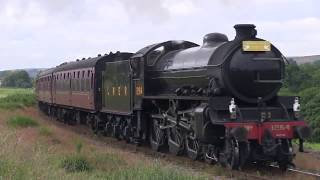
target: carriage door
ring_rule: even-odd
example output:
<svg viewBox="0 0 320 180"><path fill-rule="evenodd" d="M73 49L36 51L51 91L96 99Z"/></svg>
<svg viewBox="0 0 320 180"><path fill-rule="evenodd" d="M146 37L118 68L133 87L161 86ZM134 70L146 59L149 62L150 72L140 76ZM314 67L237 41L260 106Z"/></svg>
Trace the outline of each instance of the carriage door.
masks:
<svg viewBox="0 0 320 180"><path fill-rule="evenodd" d="M53 82L52 80L53 84L52 93L53 99L52 103L55 103L56 101L56 95L57 83L57 79L58 75L57 74L53 74Z"/></svg>
<svg viewBox="0 0 320 180"><path fill-rule="evenodd" d="M107 61L105 70L103 73L103 100L103 106L102 110L106 112L115 112L123 114L131 114L132 110L130 94L131 88L131 73L129 60L122 61L108 62Z"/></svg>

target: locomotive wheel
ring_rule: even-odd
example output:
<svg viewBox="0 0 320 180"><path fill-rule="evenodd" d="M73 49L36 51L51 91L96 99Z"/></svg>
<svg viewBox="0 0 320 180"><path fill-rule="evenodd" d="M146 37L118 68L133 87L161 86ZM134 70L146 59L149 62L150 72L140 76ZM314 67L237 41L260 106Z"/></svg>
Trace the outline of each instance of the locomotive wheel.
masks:
<svg viewBox="0 0 320 180"><path fill-rule="evenodd" d="M248 142L239 142L239 167L240 169L248 163L248 159L250 152L250 144L249 146Z"/></svg>
<svg viewBox="0 0 320 180"><path fill-rule="evenodd" d="M113 126L112 125L112 121L111 123L110 121L106 123L104 130L104 135L108 137L112 136Z"/></svg>
<svg viewBox="0 0 320 180"><path fill-rule="evenodd" d="M201 147L197 139L191 136L187 135L186 138L185 142L186 144L186 149L188 157L192 159L192 160L196 160L200 157L201 151Z"/></svg>
<svg viewBox="0 0 320 180"><path fill-rule="evenodd" d="M294 164L292 162L292 156L288 155L293 153L292 150L292 146L289 142L289 141L285 139L281 141L281 145L278 154L278 163L280 170L285 171L290 167L288 166L294 166Z"/></svg>
<svg viewBox="0 0 320 180"><path fill-rule="evenodd" d="M121 140L120 133L120 129L119 125L113 125L112 133L112 137L117 138L115 139Z"/></svg>
<svg viewBox="0 0 320 180"><path fill-rule="evenodd" d="M211 148L209 144L209 148L208 146L206 150L205 149L204 158L205 162L209 164L215 164L218 160L216 156L217 153L215 148Z"/></svg>
<svg viewBox="0 0 320 180"><path fill-rule="evenodd" d="M97 119L93 119L91 123L91 128L94 133L94 134L98 134L98 120Z"/></svg>
<svg viewBox="0 0 320 180"><path fill-rule="evenodd" d="M153 121L150 128L150 132L149 137L150 143L152 150L156 151L160 151L161 147L163 147L164 143L165 137L164 131L160 129L160 125L158 121L159 120L153 119Z"/></svg>
<svg viewBox="0 0 320 180"><path fill-rule="evenodd" d="M126 142L129 143L131 142L132 135L133 133L132 134L132 130L131 126L127 125L124 129L123 134L123 136Z"/></svg>
<svg viewBox="0 0 320 180"><path fill-rule="evenodd" d="M231 138L226 138L224 146L223 153L219 156L221 156L219 160L220 160L221 165L228 168L229 169L235 169L233 170L239 169L240 160L239 155L239 147L238 143L235 139Z"/></svg>
<svg viewBox="0 0 320 180"><path fill-rule="evenodd" d="M168 128L168 140L169 152L175 155L181 155L183 153L184 147L184 142L182 133L176 128L178 127Z"/></svg>

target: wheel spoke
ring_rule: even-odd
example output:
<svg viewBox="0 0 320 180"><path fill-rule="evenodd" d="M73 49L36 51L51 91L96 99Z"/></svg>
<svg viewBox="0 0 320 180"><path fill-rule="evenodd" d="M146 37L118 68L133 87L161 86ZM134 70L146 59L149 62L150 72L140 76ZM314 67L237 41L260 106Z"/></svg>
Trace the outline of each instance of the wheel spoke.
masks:
<svg viewBox="0 0 320 180"><path fill-rule="evenodd" d="M183 137L181 133L177 128L178 127L173 127L168 129L168 138L169 152L175 155L181 155L183 152L184 148Z"/></svg>
<svg viewBox="0 0 320 180"><path fill-rule="evenodd" d="M151 127L151 131L149 136L151 148L155 151L159 151L160 149L163 145L164 139L164 135L163 130L160 129L160 124L159 126L158 120L154 119L152 124Z"/></svg>
<svg viewBox="0 0 320 180"><path fill-rule="evenodd" d="M194 160L197 160L199 157L201 153L201 148L197 139L188 135L186 138L186 148L188 157Z"/></svg>
<svg viewBox="0 0 320 180"><path fill-rule="evenodd" d="M231 138L226 138L224 147L222 155L223 157L220 158L220 163L224 166L230 169L239 169L240 162L239 153L239 145L237 141L235 139Z"/></svg>

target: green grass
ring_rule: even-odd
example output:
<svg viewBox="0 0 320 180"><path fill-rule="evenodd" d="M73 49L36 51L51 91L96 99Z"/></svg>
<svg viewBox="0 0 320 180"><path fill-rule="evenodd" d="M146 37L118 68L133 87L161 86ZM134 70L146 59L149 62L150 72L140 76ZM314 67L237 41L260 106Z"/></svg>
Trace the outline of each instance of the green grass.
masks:
<svg viewBox="0 0 320 180"><path fill-rule="evenodd" d="M145 166L141 165L141 166L125 168L110 172L101 177L103 179L123 179L144 180L151 180L149 179L156 180L188 180L207 179L207 178L200 176L193 176L187 173L183 170L179 170L179 168L167 167L163 167L159 164L153 164L155 165Z"/></svg>
<svg viewBox="0 0 320 180"><path fill-rule="evenodd" d="M21 116L15 116L8 119L7 124L11 127L17 128L18 127L31 127L38 126L38 123L33 119L29 117Z"/></svg>
<svg viewBox="0 0 320 180"><path fill-rule="evenodd" d="M22 167L16 163L6 159L7 158L1 157L0 162L0 179L9 179L20 180L25 179L26 172L23 167Z"/></svg>
<svg viewBox="0 0 320 180"><path fill-rule="evenodd" d="M32 89L14 89L4 88L0 88L0 109L12 109L21 108L34 105L36 102L35 96Z"/></svg>
<svg viewBox="0 0 320 180"><path fill-rule="evenodd" d="M305 142L304 145L306 148L311 149L316 151L320 151L320 143L313 143Z"/></svg>
<svg viewBox="0 0 320 180"><path fill-rule="evenodd" d="M178 167L173 167L169 166L165 167L158 162L150 165L147 165L142 162L138 163L134 166L128 165L124 159L115 154L107 154L95 154L94 156L77 154L65 156L62 160L60 166L60 168L64 169L66 173L72 173L76 175L78 173L84 173L90 177L89 179L106 179L113 180L122 179L145 180L179 180L208 179L205 177L192 175L184 170Z"/></svg>
<svg viewBox="0 0 320 180"><path fill-rule="evenodd" d="M33 93L33 89L29 89L17 88L0 88L0 98L6 97L6 96L14 94L31 94Z"/></svg>
<svg viewBox="0 0 320 180"><path fill-rule="evenodd" d="M74 154L76 155L67 156L62 160L61 167L67 172L77 172L90 171L92 168L89 162L85 156L78 154Z"/></svg>
<svg viewBox="0 0 320 180"><path fill-rule="evenodd" d="M51 129L47 127L40 127L39 130L39 134L43 136L47 136L48 137L53 135L53 133L52 129Z"/></svg>

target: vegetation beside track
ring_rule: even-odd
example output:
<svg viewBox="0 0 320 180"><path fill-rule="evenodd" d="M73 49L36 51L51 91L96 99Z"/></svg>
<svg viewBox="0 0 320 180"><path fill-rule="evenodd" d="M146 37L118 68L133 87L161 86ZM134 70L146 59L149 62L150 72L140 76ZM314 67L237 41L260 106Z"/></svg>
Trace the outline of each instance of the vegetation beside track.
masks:
<svg viewBox="0 0 320 180"><path fill-rule="evenodd" d="M312 136L308 141L320 143L320 61L316 61L316 62L308 64L299 65L295 64L291 64L286 67L286 77L283 89L279 93L280 95L297 96L301 97L301 105L302 113L304 117L312 128L313 130Z"/></svg>
<svg viewBox="0 0 320 180"><path fill-rule="evenodd" d="M14 109L0 108L0 173L0 179L99 179L175 179L216 179L213 177L219 177L219 179L226 179L231 176L231 172L219 166L207 166L203 171L198 169L194 170L153 157L149 158L138 153L123 151L108 144L98 145L80 137L78 134L66 129L60 127L55 123L49 122L49 118L45 120L41 120L44 118L34 107L29 107L24 105ZM6 93L5 97L11 95L28 93L32 95L32 90L28 90L14 89L12 93L8 88L6 91L1 90ZM265 176L258 173L258 176ZM21 103L21 100L15 101ZM35 104L35 101L29 104Z"/></svg>
<svg viewBox="0 0 320 180"><path fill-rule="evenodd" d="M125 152L112 150L105 146L101 147L80 139L76 135L66 130L62 130L39 119L39 113L33 107L36 103L32 89L9 89L0 88L0 163L0 179L24 180L25 179L110 179L152 179L156 180L175 179L209 179L204 175L199 175L199 173L192 173L185 169L181 169L169 164L164 164L159 161L150 159L142 159L129 155Z"/></svg>
<svg viewBox="0 0 320 180"><path fill-rule="evenodd" d="M35 95L33 91L33 89L29 89L9 88L0 88L0 109L13 109L27 107L35 105L36 101L35 99Z"/></svg>

